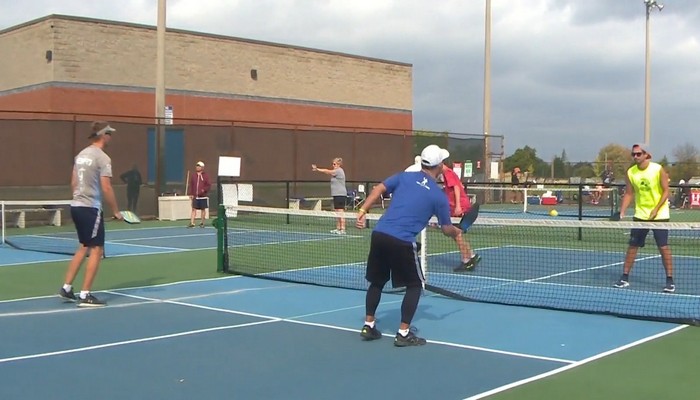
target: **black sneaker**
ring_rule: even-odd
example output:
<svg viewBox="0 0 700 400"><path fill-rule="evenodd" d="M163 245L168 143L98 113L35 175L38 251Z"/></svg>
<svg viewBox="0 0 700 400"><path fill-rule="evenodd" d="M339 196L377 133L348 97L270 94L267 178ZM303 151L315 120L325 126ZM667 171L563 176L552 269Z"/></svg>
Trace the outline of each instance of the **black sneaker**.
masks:
<svg viewBox="0 0 700 400"><path fill-rule="evenodd" d="M427 343L426 339L416 336L413 332L409 332L407 336L403 336L399 333L396 334L394 342L394 346L398 347L417 346L421 346Z"/></svg>
<svg viewBox="0 0 700 400"><path fill-rule="evenodd" d="M88 293L85 299L81 298L79 298L77 305L79 307L102 307L107 305L106 302L100 300L94 296L90 293Z"/></svg>
<svg viewBox="0 0 700 400"><path fill-rule="evenodd" d="M675 286L674 282L670 281L672 282L667 282L663 290L666 293L674 293L676 289Z"/></svg>
<svg viewBox="0 0 700 400"><path fill-rule="evenodd" d="M475 254L471 259L466 262L463 263L459 266L453 269L454 272L469 272L474 271L476 267L481 260L481 256L477 254Z"/></svg>
<svg viewBox="0 0 700 400"><path fill-rule="evenodd" d="M364 325L361 331L361 336L363 340L368 341L376 340L381 338L382 336L381 332L376 327L371 327L367 325Z"/></svg>
<svg viewBox="0 0 700 400"><path fill-rule="evenodd" d="M58 293L58 296L67 302L75 302L77 299L72 289L68 291L67 291L63 288L62 287Z"/></svg>
<svg viewBox="0 0 700 400"><path fill-rule="evenodd" d="M627 280L621 279L612 285L616 288L625 288L630 286L629 282Z"/></svg>

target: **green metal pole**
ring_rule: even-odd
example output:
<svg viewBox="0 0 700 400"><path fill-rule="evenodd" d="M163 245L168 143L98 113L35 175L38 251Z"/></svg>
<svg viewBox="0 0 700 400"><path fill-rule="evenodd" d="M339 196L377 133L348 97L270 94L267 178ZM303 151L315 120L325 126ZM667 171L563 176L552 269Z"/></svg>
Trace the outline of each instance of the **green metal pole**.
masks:
<svg viewBox="0 0 700 400"><path fill-rule="evenodd" d="M226 242L225 237L226 233L225 218L226 218L225 214L226 210L223 204L219 204L218 208L217 215L215 222L215 226L217 230L217 272L221 273L226 272L225 258L226 246Z"/></svg>

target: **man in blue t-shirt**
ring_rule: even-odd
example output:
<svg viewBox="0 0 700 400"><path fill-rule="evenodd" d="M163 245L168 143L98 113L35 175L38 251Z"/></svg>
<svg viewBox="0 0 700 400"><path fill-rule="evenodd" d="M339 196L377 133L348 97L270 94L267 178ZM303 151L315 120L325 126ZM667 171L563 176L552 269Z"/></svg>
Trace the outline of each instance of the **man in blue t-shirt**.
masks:
<svg viewBox="0 0 700 400"><path fill-rule="evenodd" d="M366 296L366 316L365 323L361 331L361 337L366 340L380 339L382 335L375 325L375 313L378 307L385 284L391 279L394 287L406 287L401 310L401 322L393 344L398 347L424 345L426 340L417 336L409 330L411 322L416 311L425 279L419 261L416 239L417 234L426 227L431 217L436 214L442 231L445 235L454 238L461 235L461 231L451 223L448 199L436 182L436 178L442 173L443 161L449 157L449 152L435 145L429 145L421 153L421 170L416 172L402 172L392 176L373 188L360 209L356 227L364 229L367 210L386 193L392 194L392 201L386 212L377 223L372 233L366 272L366 278L370 284Z"/></svg>

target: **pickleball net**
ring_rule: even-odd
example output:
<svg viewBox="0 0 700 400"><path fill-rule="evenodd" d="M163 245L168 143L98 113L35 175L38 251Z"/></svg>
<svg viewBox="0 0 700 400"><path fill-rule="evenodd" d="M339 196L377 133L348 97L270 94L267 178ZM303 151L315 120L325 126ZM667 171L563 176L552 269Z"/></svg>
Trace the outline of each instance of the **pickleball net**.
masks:
<svg viewBox="0 0 700 400"><path fill-rule="evenodd" d="M469 196L475 198L482 205L480 213L491 214L512 214L549 215L551 210L556 210L559 216L566 217L589 219L608 219L619 210L620 199L619 188L615 187L609 188L598 186L576 186L536 185L532 187L514 187L495 185L482 186L476 185L468 185L465 189Z"/></svg>
<svg viewBox="0 0 700 400"><path fill-rule="evenodd" d="M70 200L13 200L9 201L0 201L0 245L7 246L20 250L67 255L73 255L77 246L77 238L72 234L61 228L64 219L70 218ZM45 227L38 234L34 229L29 234L27 228L41 226Z"/></svg>
<svg viewBox="0 0 700 400"><path fill-rule="evenodd" d="M429 227L416 238L421 244L420 254L427 281L426 289L441 295L463 300L613 315L693 324L700 320L700 223L654 223L653 228L669 230L676 288L673 294L663 292L666 274L650 231L646 247L639 249L627 289L612 286L620 277L631 228L649 227L649 223L576 220L503 219L480 217L465 236L483 259L474 272L453 272L462 260L453 239L443 236L438 226ZM363 290L368 286L364 276L372 229L380 215L368 214L369 228L355 229L355 213L345 212L346 230L344 234L334 233L338 216L335 212L295 210L248 206L220 207L217 222L219 237L219 271L260 278L324 286ZM393 290L389 282L384 290Z"/></svg>

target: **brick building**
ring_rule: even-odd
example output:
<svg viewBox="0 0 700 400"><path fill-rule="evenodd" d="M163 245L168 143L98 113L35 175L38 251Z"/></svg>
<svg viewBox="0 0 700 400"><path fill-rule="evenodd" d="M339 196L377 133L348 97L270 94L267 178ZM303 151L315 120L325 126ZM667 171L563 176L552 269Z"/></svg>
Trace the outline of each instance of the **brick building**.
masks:
<svg viewBox="0 0 700 400"><path fill-rule="evenodd" d="M250 180L303 180L324 179L310 171L309 163L326 164L332 157L341 156L347 160L346 171L350 180L377 180L411 162L413 149L409 139L412 134L412 65L404 63L281 44L172 29L167 29L165 56L166 104L173 107L174 122L166 131L166 180L171 188L183 184L186 172L198 160L203 159L214 172L219 154L243 156L242 176ZM110 120L120 132L109 150L116 174L137 164L149 182L154 182L155 166L154 132L157 32L153 26L59 15L51 15L0 31L0 140L6 149L32 148L33 160L28 164L24 151L4 152L0 160L0 170L12 170L16 173L0 176L0 195L4 198L68 197L69 172L74 155L85 145L88 122L97 118Z"/></svg>
<svg viewBox="0 0 700 400"><path fill-rule="evenodd" d="M186 118L348 127L366 127L410 130L412 126L412 66L408 64L287 45L171 29L166 32L166 104L173 106L177 118ZM156 70L156 28L151 26L57 15L52 15L0 31L0 53L4 61L0 66L0 110L23 110L153 117Z"/></svg>

